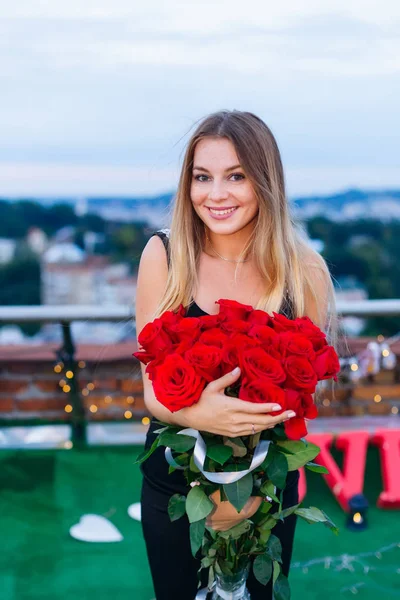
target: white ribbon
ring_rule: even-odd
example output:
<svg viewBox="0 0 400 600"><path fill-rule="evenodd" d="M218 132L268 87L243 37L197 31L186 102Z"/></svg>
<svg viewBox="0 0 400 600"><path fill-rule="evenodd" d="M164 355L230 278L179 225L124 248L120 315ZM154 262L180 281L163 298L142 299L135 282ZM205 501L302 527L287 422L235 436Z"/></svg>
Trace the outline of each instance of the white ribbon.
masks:
<svg viewBox="0 0 400 600"><path fill-rule="evenodd" d="M261 465L268 453L269 447L271 442L266 440L260 440L255 449L251 464L249 468L243 471L236 472L216 473L203 470L206 457L206 445L204 440L199 431L192 428L186 428L177 433L187 435L196 438L196 443L194 447L193 454L195 465L208 480L214 483L223 484L228 484L236 482ZM185 468L177 464L172 455L171 448L166 447L165 452L165 456L168 463L175 468L183 470Z"/></svg>

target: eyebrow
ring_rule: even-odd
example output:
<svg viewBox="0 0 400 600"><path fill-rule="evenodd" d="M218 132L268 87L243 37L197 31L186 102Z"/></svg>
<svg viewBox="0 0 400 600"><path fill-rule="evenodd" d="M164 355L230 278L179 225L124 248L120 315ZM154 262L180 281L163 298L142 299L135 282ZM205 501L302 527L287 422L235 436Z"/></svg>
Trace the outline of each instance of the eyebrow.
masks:
<svg viewBox="0 0 400 600"><path fill-rule="evenodd" d="M193 169L194 170L204 171L208 173L209 173L208 169L205 168L200 166L194 166ZM225 172L229 172L230 171L238 168L242 168L240 164L236 164L238 165L235 165L226 169Z"/></svg>

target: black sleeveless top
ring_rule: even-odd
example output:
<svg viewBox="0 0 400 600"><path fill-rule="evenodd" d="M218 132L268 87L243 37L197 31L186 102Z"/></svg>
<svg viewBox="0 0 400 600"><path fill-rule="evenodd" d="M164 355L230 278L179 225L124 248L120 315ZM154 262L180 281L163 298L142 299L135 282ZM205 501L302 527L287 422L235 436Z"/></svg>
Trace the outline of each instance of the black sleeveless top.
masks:
<svg viewBox="0 0 400 600"><path fill-rule="evenodd" d="M191 488L187 486L185 478L182 471L177 470L168 475L168 470L169 466L165 458L165 447L158 447L149 458L140 465L140 469L145 480L154 488L164 493L172 495L177 493L187 495ZM145 449L150 448L157 435L153 432L161 427L152 416L146 436ZM186 317L199 317L209 314L204 311L193 301L189 306L186 312ZM168 266L170 265L169 240L166 230L158 230L151 235L158 235L162 240L166 249L167 254ZM289 318L293 318L293 311L291 302L287 299L279 312L283 314ZM293 471L288 473L287 486L291 478L298 479L298 471Z"/></svg>

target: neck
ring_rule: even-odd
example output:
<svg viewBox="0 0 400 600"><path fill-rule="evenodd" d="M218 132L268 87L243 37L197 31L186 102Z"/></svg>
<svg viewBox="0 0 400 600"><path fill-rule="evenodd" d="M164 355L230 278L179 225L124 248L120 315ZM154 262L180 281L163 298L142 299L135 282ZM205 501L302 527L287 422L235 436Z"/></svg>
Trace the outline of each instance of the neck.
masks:
<svg viewBox="0 0 400 600"><path fill-rule="evenodd" d="M242 230L233 234L222 235L214 233L207 228L205 231L205 249L207 253L216 258L222 260L221 256L228 261L233 262L249 262L250 258L249 251L248 247L245 254L243 252L249 241L252 231Z"/></svg>

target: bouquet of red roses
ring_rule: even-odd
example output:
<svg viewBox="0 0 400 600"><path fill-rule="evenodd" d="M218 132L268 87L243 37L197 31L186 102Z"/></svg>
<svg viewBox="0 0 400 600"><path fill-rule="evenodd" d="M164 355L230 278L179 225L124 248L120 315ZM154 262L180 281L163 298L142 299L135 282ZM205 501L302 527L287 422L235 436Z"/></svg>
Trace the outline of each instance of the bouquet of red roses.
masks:
<svg viewBox="0 0 400 600"><path fill-rule="evenodd" d="M151 448L136 459L141 463L159 446L164 446L170 470L183 469L191 489L187 496L174 495L169 502L169 513L172 521L187 513L190 523L191 548L195 556L201 548L203 567L209 567L209 588L216 587L214 598L224 597L224 577L233 578L244 569L249 568L249 556L257 555L253 563L254 575L265 585L273 575L275 598L285 600L290 597L288 582L280 571L281 551L279 539L270 532L278 521L293 512L310 522L322 522L336 532L336 528L323 511L316 508L304 509L298 505L282 510L281 500L288 472L304 466L319 473L327 470L311 462L319 452L318 447L302 439L307 433L306 420L318 416L313 397L318 381L337 378L340 367L336 351L328 344L325 334L307 317L289 319L278 313L269 314L232 300L219 299L219 314L188 318L182 304L177 311L167 311L143 328L138 338L142 349L132 354L144 364L158 401L173 412L197 403L206 385L239 365L242 376L225 393L248 402L270 402L282 406L281 411L294 410L296 417L255 435L230 438L161 423L157 438ZM264 500L255 514L227 531L214 531L207 523L207 517L215 507L213 500L217 491L222 501L229 501L239 513L251 496L261 496ZM248 597L245 588L235 598Z"/></svg>

